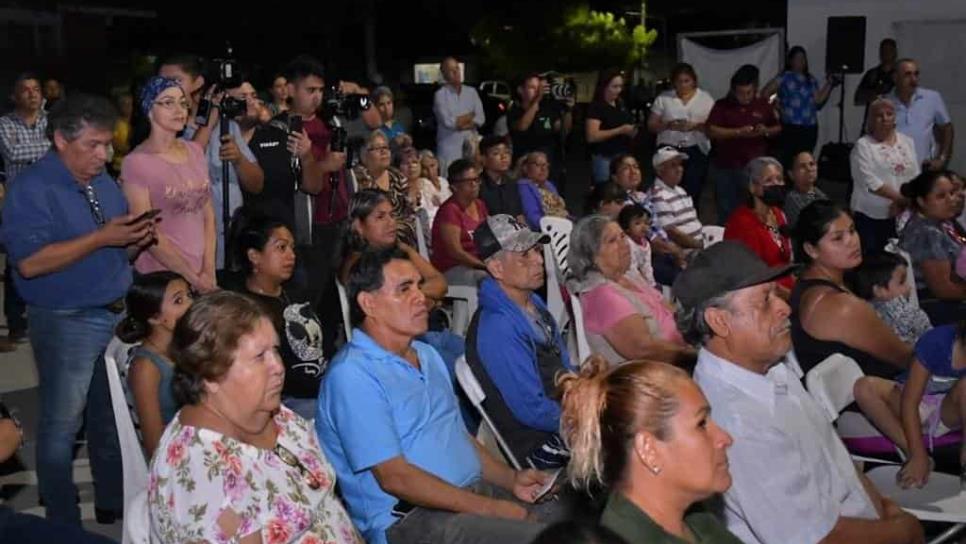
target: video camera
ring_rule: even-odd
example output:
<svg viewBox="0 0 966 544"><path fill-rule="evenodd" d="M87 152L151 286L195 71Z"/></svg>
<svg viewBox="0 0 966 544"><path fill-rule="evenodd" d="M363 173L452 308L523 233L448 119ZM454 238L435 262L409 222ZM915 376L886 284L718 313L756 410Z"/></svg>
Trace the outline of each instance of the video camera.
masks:
<svg viewBox="0 0 966 544"><path fill-rule="evenodd" d="M540 78L549 84L549 96L560 103L576 97L577 86L574 78L566 78L556 72L546 72L540 75Z"/></svg>
<svg viewBox="0 0 966 544"><path fill-rule="evenodd" d="M233 57L233 50L229 42L226 46L226 57L212 60L217 64L217 77L212 85L212 90L216 89L223 91L240 86L243 82L238 63ZM230 96L225 93L218 105L220 117L227 119L235 119L245 114L247 110L247 102ZM205 96L199 104L195 119L196 124L200 126L207 126L212 102Z"/></svg>
<svg viewBox="0 0 966 544"><path fill-rule="evenodd" d="M330 150L334 152L345 152L348 147L348 133L338 118L353 120L359 117L363 111L370 109L372 104L369 96L364 94L342 93L338 82L329 86L326 90L325 95L324 110L328 119L328 124L331 131L330 144Z"/></svg>

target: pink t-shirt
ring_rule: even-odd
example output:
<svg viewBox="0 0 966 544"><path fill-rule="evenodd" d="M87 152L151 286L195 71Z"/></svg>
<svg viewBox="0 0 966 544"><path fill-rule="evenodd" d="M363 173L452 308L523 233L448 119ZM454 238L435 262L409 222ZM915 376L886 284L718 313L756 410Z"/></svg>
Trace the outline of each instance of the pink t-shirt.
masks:
<svg viewBox="0 0 966 544"><path fill-rule="evenodd" d="M172 245L195 271L200 272L202 267L205 247L204 211L211 198L209 175L203 149L196 143L182 140L188 151L188 160L182 164L173 163L155 154L136 149L126 156L122 164L120 179L123 184L129 184L147 189L149 193L150 206L161 210L157 226L158 232L166 237ZM135 262L135 269L141 274L166 269L153 255L144 250Z"/></svg>
<svg viewBox="0 0 966 544"><path fill-rule="evenodd" d="M477 249L471 234L486 220L488 213L486 206L480 198L475 201L478 213L480 219L474 219L458 203L454 197L450 197L440 207L436 214L431 231L433 251L431 257L432 264L440 271L444 272L460 264L457 260L449 254L442 240L442 225L457 225L461 228L460 240L463 250L477 257Z"/></svg>
<svg viewBox="0 0 966 544"><path fill-rule="evenodd" d="M609 281L581 295L585 329L592 334L602 335L626 317L641 313L633 304L624 297L613 282ZM650 310L650 314L643 317L654 319L660 339L684 345L684 341L676 325L673 314L658 290L649 286L637 285L635 290L629 290L643 306Z"/></svg>

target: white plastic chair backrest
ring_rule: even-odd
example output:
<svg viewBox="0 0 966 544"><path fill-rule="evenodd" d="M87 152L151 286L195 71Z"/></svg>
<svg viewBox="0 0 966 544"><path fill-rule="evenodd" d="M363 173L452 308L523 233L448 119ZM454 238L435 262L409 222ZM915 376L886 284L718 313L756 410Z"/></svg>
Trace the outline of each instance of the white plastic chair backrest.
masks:
<svg viewBox="0 0 966 544"><path fill-rule="evenodd" d="M569 253L570 235L573 228L573 224L569 219L563 218L543 216L540 221L541 232L550 235L550 245L560 274L560 278L566 278L569 273L569 265L567 259Z"/></svg>
<svg viewBox="0 0 966 544"><path fill-rule="evenodd" d="M426 240L424 226L429 221L428 214L425 209L420 208L417 212L416 237L417 243L417 250L420 255L428 261L430 258L429 248Z"/></svg>
<svg viewBox="0 0 966 544"><path fill-rule="evenodd" d="M573 313L573 325L572 329L576 335L578 360L575 365L578 368L591 356L591 351L584 326L584 320L581 303L578 296L575 294L570 297Z"/></svg>
<svg viewBox="0 0 966 544"><path fill-rule="evenodd" d="M350 316L351 315L348 297L346 289L340 281L336 279L337 288L342 314L345 335L347 343L351 339L352 333L352 326Z"/></svg>
<svg viewBox="0 0 966 544"><path fill-rule="evenodd" d="M137 494L129 503L125 504L123 526L122 544L150 544L150 512L148 506L147 488Z"/></svg>
<svg viewBox="0 0 966 544"><path fill-rule="evenodd" d="M714 225L704 225L701 230L704 240L704 247L706 248L723 240L725 227Z"/></svg>
<svg viewBox="0 0 966 544"><path fill-rule="evenodd" d="M890 238L885 247L885 250L899 255L904 258L907 264L906 273L906 283L910 286L909 301L918 308L919 306L918 294L916 286L913 264L910 254L898 245L898 239Z"/></svg>
<svg viewBox="0 0 966 544"><path fill-rule="evenodd" d="M487 426L497 441L504 454L515 469L520 470L521 466L519 462L515 457L485 410L482 404L486 397L482 387L465 359L465 356L461 356L455 363L455 372L457 381L469 400L476 408Z"/></svg>
<svg viewBox="0 0 966 544"><path fill-rule="evenodd" d="M547 306L548 310L561 329L566 325L567 317L566 309L561 291L561 278L557 267L556 260L551 244L545 244L543 250L544 263L547 288Z"/></svg>
<svg viewBox="0 0 966 544"><path fill-rule="evenodd" d="M805 377L806 385L809 392L816 401L825 411L830 421L835 421L843 409L854 401L853 387L856 381L865 375L855 360L842 354L837 353L830 356L810 370Z"/></svg>
<svg viewBox="0 0 966 544"><path fill-rule="evenodd" d="M146 491L148 483L148 469L141 443L136 433L127 403L124 387L121 381L118 363L127 364L128 354L133 345L126 343L114 336L105 351L105 361L112 407L115 419L122 459L124 506L125 511L138 494Z"/></svg>

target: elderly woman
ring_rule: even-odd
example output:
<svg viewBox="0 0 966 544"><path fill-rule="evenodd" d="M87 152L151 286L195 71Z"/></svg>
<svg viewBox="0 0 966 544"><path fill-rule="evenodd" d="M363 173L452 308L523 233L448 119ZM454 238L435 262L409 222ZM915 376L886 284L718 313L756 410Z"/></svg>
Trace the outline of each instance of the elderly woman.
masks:
<svg viewBox="0 0 966 544"><path fill-rule="evenodd" d="M787 222L782 208L785 200L785 189L782 164L772 157L759 157L749 162L746 168L748 177L747 196L745 204L735 209L725 225L724 239L742 241L770 267L790 264L792 259L792 245L785 228ZM794 278L787 276L777 281L779 285L785 289L790 289L794 283Z"/></svg>
<svg viewBox="0 0 966 544"><path fill-rule="evenodd" d="M360 164L351 169L351 185L354 191L369 188L377 188L387 193L393 206L393 214L397 222L397 234L400 240L411 245L415 245L416 214L410 195L409 182L399 170L391 166L391 154L389 141L381 131L372 131L367 138Z"/></svg>
<svg viewBox="0 0 966 544"><path fill-rule="evenodd" d="M805 266L791 295L791 330L794 349L802 369L806 372L832 354L840 353L853 358L867 375L891 379L908 366L913 355L912 347L898 338L890 327L878 317L871 305L854 294L847 285L845 279L846 272L858 267L862 260L860 241L853 222L847 211L827 200L813 202L803 210L795 230L796 260Z"/></svg>
<svg viewBox="0 0 966 544"><path fill-rule="evenodd" d="M441 204L453 195L446 178L440 176L439 167L439 162L432 150L423 150L418 153L421 170L419 181L422 208L426 211L430 227Z"/></svg>
<svg viewBox="0 0 966 544"><path fill-rule="evenodd" d="M412 139L406 134L404 129L400 123L394 119L394 110L395 102L393 93L389 87L385 86L380 86L372 91L371 100L379 114L380 122L378 129L387 139L390 143L396 146L412 145Z"/></svg>
<svg viewBox="0 0 966 544"><path fill-rule="evenodd" d="M311 540L353 543L362 542L336 495L334 470L325 458L310 424L280 404L286 370L276 350L279 342L271 317L263 305L244 295L223 291L200 298L176 325L172 348L175 361L174 395L184 406L165 430L151 464L148 494L152 542L179 543L190 541L227 542L303 542Z"/></svg>
<svg viewBox="0 0 966 544"><path fill-rule="evenodd" d="M697 75L691 65L686 63L678 63L671 69L670 78L673 88L663 92L655 99L647 124L648 130L657 135L657 147L668 146L675 147L687 155L687 167L684 172L682 186L698 205L702 186L707 174L708 160L711 144L705 133L705 124L715 101L709 93L699 88Z"/></svg>
<svg viewBox="0 0 966 544"><path fill-rule="evenodd" d="M913 215L901 233L900 246L911 256L921 306L934 325L952 323L966 314L966 282L954 272L957 260L966 245L966 233L955 220L959 209L958 197L949 174L929 171L921 174L902 187L902 194L911 204Z"/></svg>
<svg viewBox="0 0 966 544"><path fill-rule="evenodd" d="M667 362L683 366L693 363L696 351L684 342L677 328L672 311L657 290L641 281L636 281L627 275L631 265L631 257L625 234L616 221L602 215L592 215L578 221L571 234L568 259L573 277L570 283L571 292L578 294L583 307L585 331L593 352L604 356L612 365L639 358Z"/></svg>
<svg viewBox="0 0 966 544"><path fill-rule="evenodd" d="M802 209L809 204L817 200L824 200L828 198L816 185L818 175L817 164L813 155L807 151L802 151L792 157L792 161L788 171L791 187L787 194L783 209L789 226L793 228Z"/></svg>
<svg viewBox="0 0 966 544"><path fill-rule="evenodd" d="M540 219L545 216L567 218L568 214L565 202L559 193L553 182L549 180L550 164L546 154L539 151L534 151L521 158L522 175L517 184L524 213L528 224L532 230L540 232Z"/></svg>
<svg viewBox="0 0 966 544"><path fill-rule="evenodd" d="M683 370L663 363L635 361L613 368L596 356L584 363L580 374L569 373L560 379L559 386L563 394L561 428L572 455L567 474L575 485L590 491L604 485L610 496L599 522L630 543L672 544L686 542L717 544L738 544L742 542L715 517L692 506L714 495L725 492L732 484L726 453L732 442L731 436L711 420L710 407L700 389Z"/></svg>
<svg viewBox="0 0 966 544"><path fill-rule="evenodd" d="M869 106L866 124L867 133L857 141L850 155L851 170L854 182L850 206L854 214L855 224L862 242L862 249L866 254L884 249L889 239L897 236L895 218L909 203L900 192L900 187L919 174L921 161L917 158L913 141L907 136L896 130L896 114L894 105L889 99L881 98L873 101Z"/></svg>
<svg viewBox="0 0 966 544"><path fill-rule="evenodd" d="M450 165L448 173L453 195L441 205L432 226L432 264L445 274L448 283L456 285L475 285L486 276L485 265L479 257L472 234L487 218L488 212L486 205L479 197L480 185L480 171L473 162L465 159L459 159Z"/></svg>
<svg viewBox="0 0 966 544"><path fill-rule="evenodd" d="M160 270L168 270L182 275L197 291L206 292L216 288L215 271L216 218L211 195L208 168L203 149L192 141L177 137L188 121L190 102L175 80L158 76L150 79L141 92L140 108L151 123L150 137L125 157L121 168L120 181L132 215L137 216L153 209L161 210L157 230L157 242L141 253L135 262L135 269L142 274Z"/></svg>

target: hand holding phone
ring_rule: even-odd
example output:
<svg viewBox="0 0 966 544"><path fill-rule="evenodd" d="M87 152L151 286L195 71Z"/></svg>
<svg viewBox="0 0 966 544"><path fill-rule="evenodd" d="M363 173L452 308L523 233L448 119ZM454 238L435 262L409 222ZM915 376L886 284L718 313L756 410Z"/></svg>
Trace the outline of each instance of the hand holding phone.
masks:
<svg viewBox="0 0 966 544"><path fill-rule="evenodd" d="M535 504L544 500L556 488L554 487L564 471L564 468L560 468L553 472L551 476L543 486L538 491L534 500Z"/></svg>

